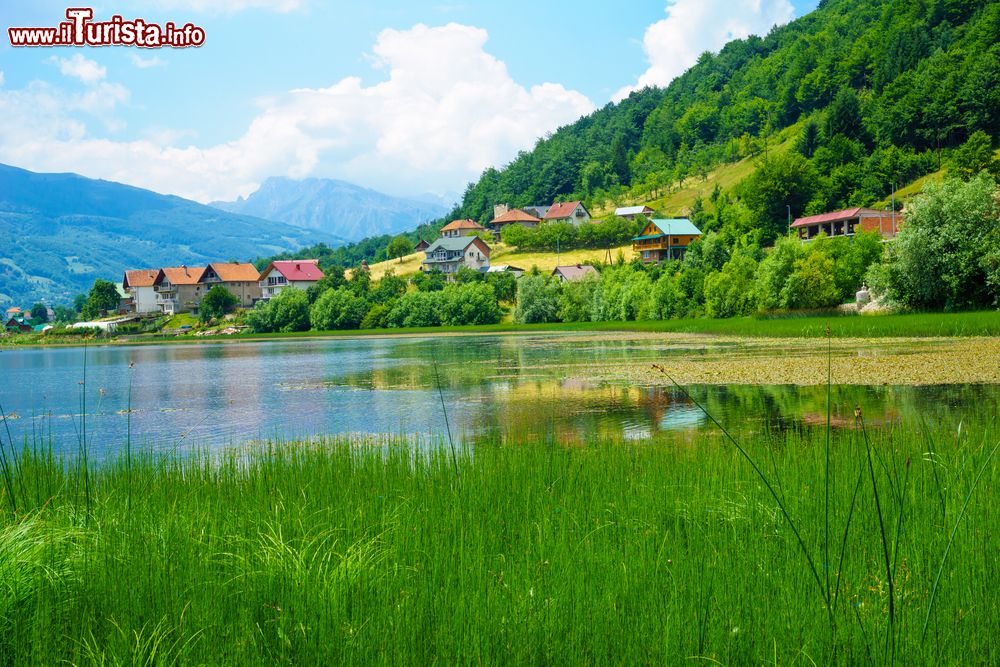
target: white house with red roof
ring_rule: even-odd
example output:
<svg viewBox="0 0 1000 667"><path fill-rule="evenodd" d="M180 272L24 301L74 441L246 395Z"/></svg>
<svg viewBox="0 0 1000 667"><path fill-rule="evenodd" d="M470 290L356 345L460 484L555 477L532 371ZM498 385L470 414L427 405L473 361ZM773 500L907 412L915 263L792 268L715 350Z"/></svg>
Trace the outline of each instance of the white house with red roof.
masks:
<svg viewBox="0 0 1000 667"><path fill-rule="evenodd" d="M441 236L445 238L456 238L464 236L474 236L481 232L488 231L476 222L470 219L454 220L441 228Z"/></svg>
<svg viewBox="0 0 1000 667"><path fill-rule="evenodd" d="M543 219L547 222L562 222L572 224L577 226L591 222L591 215L581 201L573 201L568 202L554 203L545 214Z"/></svg>
<svg viewBox="0 0 1000 667"><path fill-rule="evenodd" d="M289 287L304 290L313 285L324 277L322 270L318 267L318 259L303 259L301 260L281 260L270 263L260 274L259 281L262 295L262 299L266 300L278 295L284 288Z"/></svg>

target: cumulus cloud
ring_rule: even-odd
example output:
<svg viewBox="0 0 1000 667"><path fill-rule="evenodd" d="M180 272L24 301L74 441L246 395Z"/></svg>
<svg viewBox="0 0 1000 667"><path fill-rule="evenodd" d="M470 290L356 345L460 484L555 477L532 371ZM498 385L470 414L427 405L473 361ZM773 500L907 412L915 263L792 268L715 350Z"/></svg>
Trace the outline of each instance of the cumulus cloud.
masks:
<svg viewBox="0 0 1000 667"><path fill-rule="evenodd" d="M664 86L697 62L698 56L707 51L717 51L729 41L746 37L752 34L765 35L774 25L786 23L794 17L794 8L788 0L669 0L666 9L667 17L646 28L643 43L649 66L634 85L624 87L613 96L616 101L622 99L632 92L647 86Z"/></svg>
<svg viewBox="0 0 1000 667"><path fill-rule="evenodd" d="M105 79L107 73L106 68L78 53L69 58L50 57L48 61L57 65L64 76L75 78L86 84L91 85L96 83Z"/></svg>
<svg viewBox="0 0 1000 667"><path fill-rule="evenodd" d="M593 110L594 106L584 95L552 82L526 87L513 80L504 64L486 51L487 31L459 24L430 27L421 24L407 30L386 30L379 34L372 51L373 64L385 75L382 81L367 86L357 77L347 77L324 88L296 89L261 102L261 111L237 140L206 147L160 143L153 137L122 143L95 136L73 116L61 115L54 103L52 113L37 119L19 118L33 127L30 132L21 131L14 122L0 126L0 159L31 169L71 170L205 201L247 195L265 178L272 175L337 177L393 192L450 191L478 175L484 168L511 160L519 150L530 148L538 137ZM0 91L0 111L26 102ZM35 96L54 97L52 89L35 90Z"/></svg>

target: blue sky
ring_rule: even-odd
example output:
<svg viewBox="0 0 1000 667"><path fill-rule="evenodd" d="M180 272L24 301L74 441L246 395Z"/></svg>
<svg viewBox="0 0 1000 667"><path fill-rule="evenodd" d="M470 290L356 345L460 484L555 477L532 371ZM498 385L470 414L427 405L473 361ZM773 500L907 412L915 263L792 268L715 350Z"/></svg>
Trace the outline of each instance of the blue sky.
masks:
<svg viewBox="0 0 1000 667"><path fill-rule="evenodd" d="M456 193L487 165L504 163L539 137L643 83L665 84L705 50L716 50L731 37L761 32L813 9L817 0L686 0L461 2L375 1L366 4L312 0L161 0L143 3L126 1L93 5L97 21L115 14L157 22L194 23L206 29L206 45L196 49L159 49L71 47L16 49L0 38L0 162L42 171L74 171L204 200L249 194L268 175L337 177L396 194ZM66 4L0 0L0 26L51 26L62 20Z"/></svg>

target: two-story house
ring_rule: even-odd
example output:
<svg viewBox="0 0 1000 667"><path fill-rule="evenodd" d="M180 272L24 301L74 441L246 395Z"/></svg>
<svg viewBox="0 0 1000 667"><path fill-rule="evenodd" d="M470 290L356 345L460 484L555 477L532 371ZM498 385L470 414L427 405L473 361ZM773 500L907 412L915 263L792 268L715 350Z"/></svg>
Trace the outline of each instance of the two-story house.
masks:
<svg viewBox="0 0 1000 667"><path fill-rule="evenodd" d="M197 310L205 291L201 279L207 267L188 267L183 265L179 267L169 267L161 269L161 275L154 287L158 307L166 314L172 314Z"/></svg>
<svg viewBox="0 0 1000 667"><path fill-rule="evenodd" d="M543 216L546 223L559 222L568 223L577 226L587 223L591 221L590 213L580 201L554 203Z"/></svg>
<svg viewBox="0 0 1000 667"><path fill-rule="evenodd" d="M490 265L489 260L491 250L487 244L478 237L458 237L440 238L427 248L422 267L424 271L439 270L447 275L455 274L462 266L478 271L487 271Z"/></svg>
<svg viewBox="0 0 1000 667"><path fill-rule="evenodd" d="M633 250L640 255L644 263L653 263L665 260L679 260L683 258L688 246L696 239L701 236L701 231L687 218L679 219L653 219L648 223L639 236L633 238Z"/></svg>
<svg viewBox="0 0 1000 667"><path fill-rule="evenodd" d="M266 300L278 295L284 288L289 287L305 290L323 278L324 274L318 266L318 259L304 259L302 260L285 260L275 261L270 264L259 275L259 288L261 292L261 298Z"/></svg>
<svg viewBox="0 0 1000 667"><path fill-rule="evenodd" d="M237 306L243 308L250 307L261 298L261 290L259 282L259 273L253 264L245 263L211 263L206 268L201 280L206 292L216 285L221 285L237 298Z"/></svg>
<svg viewBox="0 0 1000 667"><path fill-rule="evenodd" d="M441 232L441 236L447 238L456 238L464 236L474 236L481 232L487 231L486 229L471 219L465 219L463 220L455 220L442 227Z"/></svg>
<svg viewBox="0 0 1000 667"><path fill-rule="evenodd" d="M123 289L129 296L127 304L132 312L139 314L160 312L161 309L157 301L157 293L155 287L161 273L161 269L144 269L140 270L129 270L125 271L122 283Z"/></svg>

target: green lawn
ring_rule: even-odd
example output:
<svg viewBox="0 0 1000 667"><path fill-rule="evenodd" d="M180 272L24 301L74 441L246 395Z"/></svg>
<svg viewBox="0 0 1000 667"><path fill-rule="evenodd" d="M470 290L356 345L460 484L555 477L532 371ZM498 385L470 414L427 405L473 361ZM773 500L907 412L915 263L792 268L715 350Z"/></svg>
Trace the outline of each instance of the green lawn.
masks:
<svg viewBox="0 0 1000 667"><path fill-rule="evenodd" d="M671 443L605 442L570 448L532 441L509 447L484 443L470 451L339 440L315 445L273 446L225 456L112 462L82 473L41 456L23 458L11 482L18 514L12 515L6 484L0 492L0 662L7 664L401 664L722 664L999 664L997 514L992 501L1000 476L988 453L998 440L994 415L984 413L979 423L906 425L870 432L835 430L828 450L824 429L741 436L740 443L765 474L781 505L739 451L716 432L679 432Z"/></svg>

